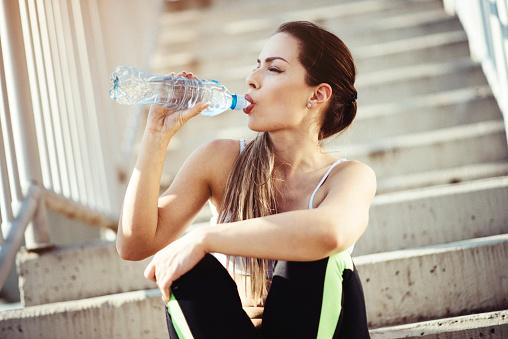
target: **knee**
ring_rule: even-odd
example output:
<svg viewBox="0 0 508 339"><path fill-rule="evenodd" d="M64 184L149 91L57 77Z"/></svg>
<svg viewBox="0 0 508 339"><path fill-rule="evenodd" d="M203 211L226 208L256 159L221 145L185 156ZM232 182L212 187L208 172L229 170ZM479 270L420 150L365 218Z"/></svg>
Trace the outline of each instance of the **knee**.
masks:
<svg viewBox="0 0 508 339"><path fill-rule="evenodd" d="M177 279L172 284L172 289L177 289L184 284L187 285L212 286L215 284L219 283L223 284L225 282L232 283L237 286L225 268L216 257L209 253L207 253L193 268Z"/></svg>

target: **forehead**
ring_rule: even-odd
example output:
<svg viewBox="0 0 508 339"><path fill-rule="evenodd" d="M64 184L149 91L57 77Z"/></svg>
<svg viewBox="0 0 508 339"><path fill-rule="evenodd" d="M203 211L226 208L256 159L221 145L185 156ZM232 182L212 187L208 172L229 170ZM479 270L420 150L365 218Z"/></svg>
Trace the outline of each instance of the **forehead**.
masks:
<svg viewBox="0 0 508 339"><path fill-rule="evenodd" d="M269 38L264 45L259 58L262 62L266 58L276 56L281 57L289 61L290 64L292 60L297 60L299 52L298 44L298 40L289 34L285 33L276 33Z"/></svg>

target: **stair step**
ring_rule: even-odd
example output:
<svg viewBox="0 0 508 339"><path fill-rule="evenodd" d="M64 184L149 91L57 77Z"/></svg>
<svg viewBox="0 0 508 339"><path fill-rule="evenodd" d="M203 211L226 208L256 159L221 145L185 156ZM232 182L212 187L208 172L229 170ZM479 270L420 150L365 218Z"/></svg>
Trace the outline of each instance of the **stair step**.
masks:
<svg viewBox="0 0 508 339"><path fill-rule="evenodd" d="M227 11L225 7L215 7L216 13L228 12L224 18L227 18L233 28L238 28L233 32L256 31L255 27L249 28L244 22L249 20L255 17L268 19L264 22L270 21L276 23L278 18L281 22L288 20L307 20L321 22L327 22L327 20L336 19L347 20L352 16L372 18L375 13L385 16L432 8L442 7L441 1L429 0L411 0L407 1L395 0L391 1L387 0L370 0L326 1L318 0L311 3L305 0L285 1L273 2L269 0L263 2L263 6L259 6L258 3L253 2L248 6L241 6L235 1L237 11ZM238 12L245 13L245 17L239 17ZM370 22L365 19L365 23Z"/></svg>
<svg viewBox="0 0 508 339"><path fill-rule="evenodd" d="M255 12L260 10L258 2L239 3L235 1L234 6L230 0L221 5L218 1L214 1L214 5L210 7L198 10L192 9L176 12L166 11L159 16L159 25L162 31L169 31L186 26L190 28L206 31L207 28L212 27L220 23L251 19L255 17L270 15L288 9L288 3L283 1L276 1L264 0L262 6L263 13ZM305 1L296 0L291 7L301 9L325 6L338 2L342 3L346 3L351 1L345 1L317 0L311 4ZM235 10L231 10L233 5ZM216 28L221 30L221 27Z"/></svg>
<svg viewBox="0 0 508 339"><path fill-rule="evenodd" d="M159 289L150 289L102 296L73 301L68 301L28 307L22 309L10 310L0 312L0 337L14 339L39 338L65 339L72 338L129 338L133 339L144 338L168 338L168 332L166 324L164 306ZM122 275L117 275L119 279L124 279Z"/></svg>
<svg viewBox="0 0 508 339"><path fill-rule="evenodd" d="M472 87L435 93L419 97L415 100L389 105L384 110L381 105L367 106L359 106L356 117L351 126L338 137L344 144L364 143L368 141L408 134L419 133L470 124L485 121L501 120L502 116L499 107L488 86Z"/></svg>
<svg viewBox="0 0 508 339"><path fill-rule="evenodd" d="M414 173L421 173L425 171L450 168L484 162L494 162L508 159L508 153L504 121L487 121L426 132L376 140L366 144L339 145L340 138L337 142L333 139L323 147L326 152L335 153L337 158L344 157L361 161L371 166L374 170L378 178L382 178Z"/></svg>
<svg viewBox="0 0 508 339"><path fill-rule="evenodd" d="M444 243L504 233L508 233L508 201L508 176L502 176L452 184L384 194L375 197L369 213L369 226L355 246L353 255L356 256Z"/></svg>
<svg viewBox="0 0 508 339"><path fill-rule="evenodd" d="M441 33L427 36L420 38L413 38L409 40L403 40L406 44L404 49L383 49L383 54L377 54L371 53L364 47L363 53L361 49L352 51L357 66L358 74L368 74L373 72L418 64L425 64L442 63L447 61L468 58L470 56L467 37L463 31L453 31L451 32ZM385 48L384 44L378 44L379 48ZM390 46L394 46L393 42Z"/></svg>
<svg viewBox="0 0 508 339"><path fill-rule="evenodd" d="M370 330L371 339L419 338L424 337L428 339L467 338L496 338L500 339L508 337L508 310L497 311L433 320L423 322L394 326Z"/></svg>
<svg viewBox="0 0 508 339"><path fill-rule="evenodd" d="M344 26L340 21L329 23L326 28L331 31L336 33L341 39L345 40L346 44L353 49L359 46L364 46L369 45L374 42L378 43L411 38L439 33L462 30L462 26L459 19L446 13L443 8L426 10L413 12L396 16L382 17L365 25Z"/></svg>
<svg viewBox="0 0 508 339"><path fill-rule="evenodd" d="M115 243L110 241L98 241L93 243L86 243L78 245L72 245L60 246L50 252L42 253L27 252L23 247L17 255L17 269L19 276L19 283L21 303L25 306L30 306L99 296L103 295L157 287L155 283L146 279L143 273L151 258L140 261L130 261L122 260L117 253Z"/></svg>
<svg viewBox="0 0 508 339"><path fill-rule="evenodd" d="M472 86L479 86L487 84L486 80L480 65L468 58L440 64L426 64L418 66L407 66L394 69L366 74L358 76L356 88L359 94L358 103L363 104L388 102L401 99L408 100L415 96Z"/></svg>
<svg viewBox="0 0 508 339"><path fill-rule="evenodd" d="M431 186L444 185L474 180L508 175L508 162L504 161L503 162L483 163L464 166L449 169L430 171L403 176L386 178L378 181L377 195L396 192L398 191L418 189Z"/></svg>
<svg viewBox="0 0 508 339"><path fill-rule="evenodd" d="M508 286L506 282L506 272L499 268L508 266L508 234L491 236L440 245L354 257L354 261L361 279L367 306L367 318L369 322L369 328L402 324L446 317L504 309L508 309Z"/></svg>

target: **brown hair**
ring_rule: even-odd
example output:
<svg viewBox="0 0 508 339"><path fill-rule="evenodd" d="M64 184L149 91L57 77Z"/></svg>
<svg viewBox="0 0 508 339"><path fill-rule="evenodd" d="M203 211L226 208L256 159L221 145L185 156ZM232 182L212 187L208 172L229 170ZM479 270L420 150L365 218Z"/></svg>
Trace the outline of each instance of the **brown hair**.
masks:
<svg viewBox="0 0 508 339"><path fill-rule="evenodd" d="M356 71L352 56L349 50L342 40L332 33L308 21L294 21L281 24L275 33L288 33L297 39L299 43L299 60L306 70L306 85L313 86L328 82L332 89L332 97L322 116L318 140L325 139L346 129L353 121L356 115L356 90L354 86ZM275 158L271 141L268 132L262 132L246 145L245 149L236 160L226 183L224 199L219 209L218 223L239 221L278 213L277 209L278 187L274 174ZM250 294L258 305L262 305L270 284L267 274L268 267L270 260L266 259L243 257L236 257L244 263L244 268L251 278L251 283ZM233 275L235 275L235 260L233 260ZM229 262L234 256L227 256Z"/></svg>

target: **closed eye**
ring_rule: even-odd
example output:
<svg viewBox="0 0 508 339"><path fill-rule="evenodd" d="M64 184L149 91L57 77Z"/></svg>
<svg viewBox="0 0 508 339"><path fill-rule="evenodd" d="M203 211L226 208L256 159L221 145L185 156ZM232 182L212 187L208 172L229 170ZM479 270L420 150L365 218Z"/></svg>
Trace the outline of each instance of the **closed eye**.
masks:
<svg viewBox="0 0 508 339"><path fill-rule="evenodd" d="M268 67L268 70L274 72L281 73L283 72L279 69L274 67L270 67L269 69ZM259 66L257 66L252 70L255 70L259 68Z"/></svg>

